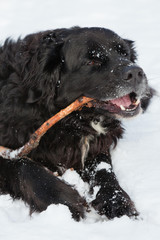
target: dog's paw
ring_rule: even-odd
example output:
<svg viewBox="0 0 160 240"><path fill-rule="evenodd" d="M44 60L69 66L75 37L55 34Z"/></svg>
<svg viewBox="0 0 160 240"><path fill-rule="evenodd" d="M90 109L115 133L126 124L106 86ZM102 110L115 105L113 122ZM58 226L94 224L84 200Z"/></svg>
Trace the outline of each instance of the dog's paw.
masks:
<svg viewBox="0 0 160 240"><path fill-rule="evenodd" d="M79 197L78 197L77 201L73 203L73 201L71 205L69 203L68 206L71 212L72 216L75 219L73 220L79 221L84 218L85 218L85 214L88 207L86 202L83 198Z"/></svg>
<svg viewBox="0 0 160 240"><path fill-rule="evenodd" d="M108 219L112 219L115 217L121 217L124 215L126 215L130 217L135 217L135 219L138 215L138 213L133 203L127 193L121 189L116 190L114 189L105 188L101 188L97 194L96 199L92 201L92 206L93 206L95 210L97 210L100 215L106 215Z"/></svg>
<svg viewBox="0 0 160 240"><path fill-rule="evenodd" d="M63 190L59 196L58 202L68 206L73 218L77 221L81 221L79 220L85 218L85 214L88 207L86 200L82 197L80 195L77 190L71 187L70 185L66 184L63 186Z"/></svg>

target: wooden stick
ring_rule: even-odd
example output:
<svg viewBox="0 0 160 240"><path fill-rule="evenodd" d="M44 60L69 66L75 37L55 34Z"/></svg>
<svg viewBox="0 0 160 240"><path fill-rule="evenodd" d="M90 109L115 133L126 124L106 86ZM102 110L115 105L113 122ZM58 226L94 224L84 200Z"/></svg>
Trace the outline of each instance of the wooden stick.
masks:
<svg viewBox="0 0 160 240"><path fill-rule="evenodd" d="M92 98L84 97L80 97L80 98L76 100L71 104L64 109L59 112L41 125L31 136L28 142L23 146L15 150L10 149L2 146L0 146L0 156L6 159L8 159L12 160L22 158L23 156L27 156L31 151L39 145L39 142L42 136L56 123L74 111L78 110L80 108L84 105L93 100Z"/></svg>

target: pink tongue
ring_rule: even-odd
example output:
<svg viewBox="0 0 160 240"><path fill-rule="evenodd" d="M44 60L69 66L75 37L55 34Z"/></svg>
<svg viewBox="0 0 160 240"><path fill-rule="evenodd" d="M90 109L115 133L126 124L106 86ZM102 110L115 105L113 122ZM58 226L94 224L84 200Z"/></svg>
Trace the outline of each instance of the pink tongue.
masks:
<svg viewBox="0 0 160 240"><path fill-rule="evenodd" d="M126 95L126 96L119 98L111 100L110 101L111 103L116 105L119 106L121 105L125 107L129 107L132 103L129 95Z"/></svg>

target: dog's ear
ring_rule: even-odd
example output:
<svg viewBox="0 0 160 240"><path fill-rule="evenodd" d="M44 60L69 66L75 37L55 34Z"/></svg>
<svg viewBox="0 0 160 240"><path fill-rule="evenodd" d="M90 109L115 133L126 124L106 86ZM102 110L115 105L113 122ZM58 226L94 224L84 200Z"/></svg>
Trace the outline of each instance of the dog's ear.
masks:
<svg viewBox="0 0 160 240"><path fill-rule="evenodd" d="M42 33L30 35L25 38L23 42L24 43L22 51L22 54L24 58L23 62L26 64L23 67L24 72L23 84L26 90L28 88L26 103L35 103L39 101L45 103L49 106L50 105L54 106L54 100L56 85L59 79L60 75L60 71L62 60L61 51L62 45L63 47L63 42L60 37L56 36L53 30L53 32Z"/></svg>
<svg viewBox="0 0 160 240"><path fill-rule="evenodd" d="M52 72L62 61L61 50L62 47L64 42L63 41L60 37L56 36L57 35L53 32L52 32L43 36L42 40L41 41L41 51L42 57L41 55L41 60L43 63L43 70L48 72Z"/></svg>

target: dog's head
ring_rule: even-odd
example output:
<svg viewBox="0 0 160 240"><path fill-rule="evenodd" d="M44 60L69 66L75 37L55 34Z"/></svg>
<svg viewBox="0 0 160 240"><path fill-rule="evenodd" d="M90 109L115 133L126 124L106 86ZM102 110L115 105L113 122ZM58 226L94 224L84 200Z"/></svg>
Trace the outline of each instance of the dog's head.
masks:
<svg viewBox="0 0 160 240"><path fill-rule="evenodd" d="M100 108L108 112L126 117L133 116L140 112L141 109L146 109L147 106L152 95L152 91L148 85L146 76L142 68L139 67L136 63L136 53L134 49L134 43L129 40L123 39L113 32L109 30L101 28L74 28L72 29L63 29L41 33L34 36L38 40L31 42L31 47L36 41L36 53L33 58L36 56L36 64L35 69L37 69L33 75L36 75L36 80L35 84L28 94L28 102L32 103L39 100L44 101L45 98L51 100L49 104L58 109L64 108L80 96L86 96L96 99L95 108ZM27 43L31 38L32 40L33 35L26 38ZM28 79L32 79L33 77L28 76ZM33 66L35 62L32 60ZM26 82L31 82L31 80Z"/></svg>

